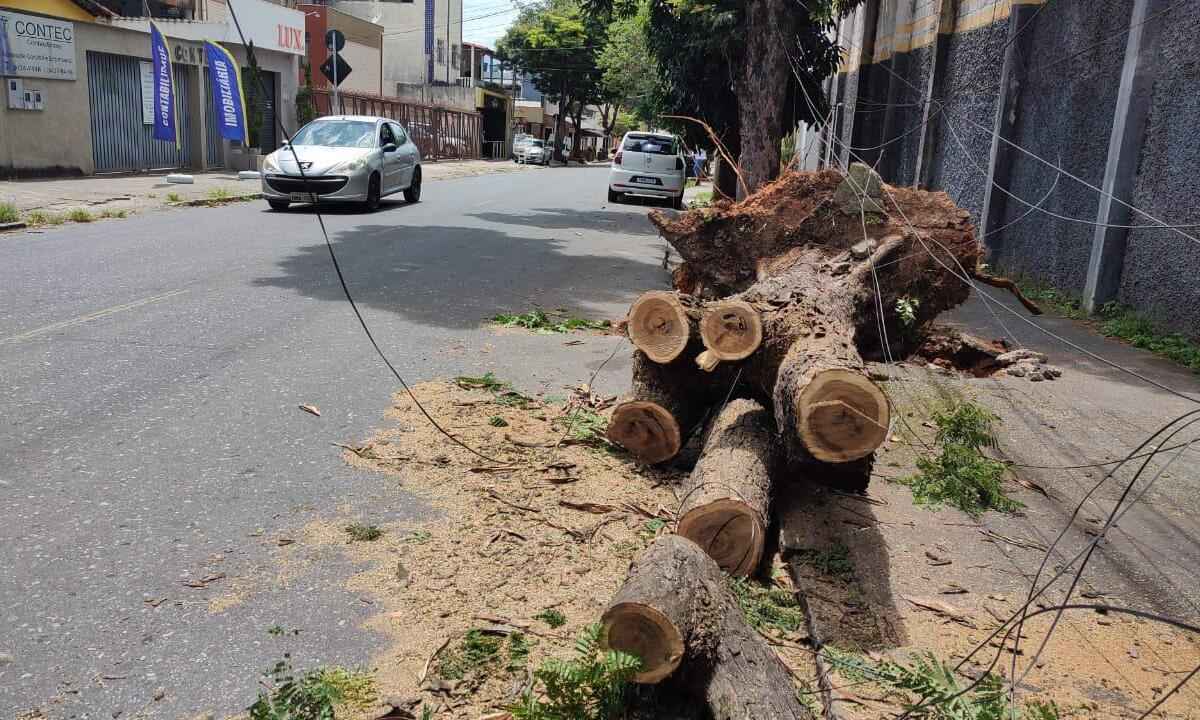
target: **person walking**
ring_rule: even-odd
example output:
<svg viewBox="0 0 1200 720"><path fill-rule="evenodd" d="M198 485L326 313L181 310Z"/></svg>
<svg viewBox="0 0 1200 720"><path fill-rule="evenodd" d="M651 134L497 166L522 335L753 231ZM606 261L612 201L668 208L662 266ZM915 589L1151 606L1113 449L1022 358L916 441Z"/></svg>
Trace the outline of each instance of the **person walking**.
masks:
<svg viewBox="0 0 1200 720"><path fill-rule="evenodd" d="M696 153L693 160L694 164L693 169L697 185L701 184L704 178L704 169L707 159L706 151L701 146Z"/></svg>

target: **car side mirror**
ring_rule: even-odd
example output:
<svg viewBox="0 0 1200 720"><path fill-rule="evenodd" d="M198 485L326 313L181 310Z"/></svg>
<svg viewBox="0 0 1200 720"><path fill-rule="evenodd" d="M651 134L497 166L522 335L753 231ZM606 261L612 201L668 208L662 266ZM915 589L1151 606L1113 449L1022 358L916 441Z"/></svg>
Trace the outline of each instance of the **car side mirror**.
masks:
<svg viewBox="0 0 1200 720"><path fill-rule="evenodd" d="M397 145L393 143L388 143L382 148L385 153L395 152L397 149Z"/></svg>

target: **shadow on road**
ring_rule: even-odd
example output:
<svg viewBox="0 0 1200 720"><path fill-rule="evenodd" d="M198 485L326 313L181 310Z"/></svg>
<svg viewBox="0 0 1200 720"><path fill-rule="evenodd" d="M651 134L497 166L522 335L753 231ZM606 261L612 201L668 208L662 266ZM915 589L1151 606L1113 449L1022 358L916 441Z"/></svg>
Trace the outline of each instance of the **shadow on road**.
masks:
<svg viewBox="0 0 1200 720"><path fill-rule="evenodd" d="M547 229L596 230L630 232L653 232L653 227L643 216L639 217L641 208L610 205L600 210L581 210L573 208L535 208L517 213L491 212L472 213L470 217L497 224L530 226ZM638 214L632 215L612 211L615 209L625 209L632 210ZM655 206L646 206L647 211Z"/></svg>
<svg viewBox="0 0 1200 720"><path fill-rule="evenodd" d="M396 313L411 321L430 326L461 329L476 327L498 312L525 311L535 307L560 308L598 319L614 319L640 291L665 285L666 275L646 246L650 239L640 235L625 243L647 259L630 258L608 241L524 237L479 227L364 225L335 234L331 239L350 290L360 305ZM255 279L257 286L286 288L316 299L342 302L344 296L331 267L324 243L305 246L279 263L280 275ZM570 227L586 227L588 213L575 211ZM505 221L518 217L504 215Z"/></svg>

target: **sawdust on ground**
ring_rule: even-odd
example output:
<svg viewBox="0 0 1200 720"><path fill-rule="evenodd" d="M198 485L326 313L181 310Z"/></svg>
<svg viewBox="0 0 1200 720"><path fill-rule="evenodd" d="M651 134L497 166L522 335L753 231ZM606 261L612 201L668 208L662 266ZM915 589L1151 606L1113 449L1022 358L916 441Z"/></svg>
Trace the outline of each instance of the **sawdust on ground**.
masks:
<svg viewBox="0 0 1200 720"><path fill-rule="evenodd" d="M484 460L450 443L430 426L406 394L397 394L385 428L360 445L349 445L344 457L352 465L398 476L404 490L423 499L442 515L424 524L386 527L379 541L348 543L342 522L311 523L288 551L299 554L312 545L339 545L366 569L349 578L348 589L371 599L381 610L367 625L395 639L388 651L373 659L381 697L419 698L441 718L476 718L506 707L529 681L527 672L492 668L474 681L458 685L437 679L434 653L452 651L468 630L480 628L502 633L520 630L535 642L525 669L535 668L546 656L568 656L578 630L597 620L623 579L631 557L667 528L677 503L671 488L676 479L671 472L639 468L628 458L602 446L563 441L570 415L563 405L531 400L525 408L502 405L494 392L437 381L413 387L426 411L443 422L461 441L493 459ZM566 625L556 629L533 617L549 607L565 615ZM610 402L577 393L575 400L605 410ZM497 416L507 424L501 428L491 424Z"/></svg>

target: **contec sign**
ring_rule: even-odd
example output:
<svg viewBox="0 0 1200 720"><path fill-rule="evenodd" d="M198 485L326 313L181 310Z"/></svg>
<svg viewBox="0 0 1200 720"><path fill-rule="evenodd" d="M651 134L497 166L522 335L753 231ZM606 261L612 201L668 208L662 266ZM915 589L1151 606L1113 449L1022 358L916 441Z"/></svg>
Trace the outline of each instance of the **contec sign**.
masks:
<svg viewBox="0 0 1200 720"><path fill-rule="evenodd" d="M0 75L71 80L76 80L74 33L74 23L26 15L0 9Z"/></svg>

